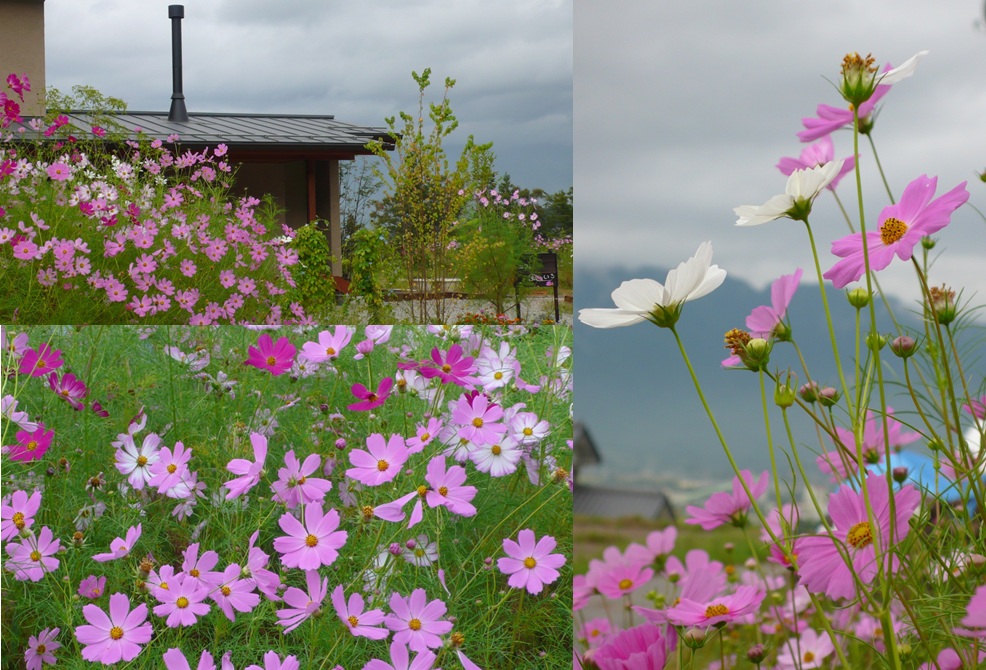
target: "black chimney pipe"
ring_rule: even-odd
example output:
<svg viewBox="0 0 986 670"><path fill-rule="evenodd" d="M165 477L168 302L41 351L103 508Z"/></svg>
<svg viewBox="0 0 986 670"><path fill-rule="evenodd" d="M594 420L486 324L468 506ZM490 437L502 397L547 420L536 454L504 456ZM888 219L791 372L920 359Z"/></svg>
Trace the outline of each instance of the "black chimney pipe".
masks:
<svg viewBox="0 0 986 670"><path fill-rule="evenodd" d="M184 16L184 5L169 5L168 14L172 24L172 49L173 71L173 93L171 99L171 105L168 117L168 121L179 122L187 122L189 119L182 90L182 63L181 40L181 20Z"/></svg>

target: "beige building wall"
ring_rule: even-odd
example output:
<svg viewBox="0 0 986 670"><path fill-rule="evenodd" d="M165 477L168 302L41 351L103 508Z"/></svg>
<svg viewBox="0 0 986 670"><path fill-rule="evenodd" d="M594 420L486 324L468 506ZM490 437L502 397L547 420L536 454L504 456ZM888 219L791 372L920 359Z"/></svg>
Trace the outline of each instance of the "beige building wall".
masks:
<svg viewBox="0 0 986 670"><path fill-rule="evenodd" d="M11 72L20 76L27 73L31 86L31 91L25 94L25 99L21 107L21 114L27 116L39 116L45 114L45 102L44 93L46 85L45 70L44 6L44 0L0 0L0 74L0 85L10 97L11 93L7 87L6 78Z"/></svg>

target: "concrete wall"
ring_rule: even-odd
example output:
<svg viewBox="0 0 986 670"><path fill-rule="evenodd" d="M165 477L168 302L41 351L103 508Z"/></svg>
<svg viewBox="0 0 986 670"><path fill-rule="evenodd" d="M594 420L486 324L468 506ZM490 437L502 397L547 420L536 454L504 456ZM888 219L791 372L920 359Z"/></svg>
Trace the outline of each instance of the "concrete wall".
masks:
<svg viewBox="0 0 986 670"><path fill-rule="evenodd" d="M0 85L10 97L11 93L7 88L6 77L13 72L19 76L27 73L32 90L25 94L25 100L21 107L22 115L43 115L45 111L44 91L46 86L45 71L44 0L0 0L0 74Z"/></svg>

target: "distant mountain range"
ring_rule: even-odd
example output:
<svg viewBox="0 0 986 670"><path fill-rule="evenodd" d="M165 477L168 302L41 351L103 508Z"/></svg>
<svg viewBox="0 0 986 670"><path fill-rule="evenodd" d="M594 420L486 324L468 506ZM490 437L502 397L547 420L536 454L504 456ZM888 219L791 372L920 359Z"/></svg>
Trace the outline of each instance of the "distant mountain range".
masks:
<svg viewBox="0 0 986 670"><path fill-rule="evenodd" d="M671 333L647 323L606 330L586 326L575 320L575 417L586 425L601 456L603 464L584 470L588 478L643 483L673 480L716 481L732 478L732 471L698 397ZM730 279L710 295L686 305L677 327L709 403L739 465L756 473L770 467L758 376L752 372L724 370L719 363L729 354L723 345L723 334L732 327L744 328L745 318L754 307L770 303L769 288L759 291L740 280ZM839 385L818 285L804 279L789 309L789 322L814 379L823 385ZM653 268L595 270L580 268L576 276L575 309L613 306L610 294L623 280L649 276L663 282L667 269ZM830 288L827 293L846 376L853 375L855 311L848 303L844 292ZM815 470L814 461L819 443L812 423L796 406L789 412L802 459L813 481L824 482L826 478ZM772 430L779 466L787 468L788 443L780 413L773 402L773 385L766 388ZM770 369L795 369L800 384L805 378L792 345L780 342L773 350ZM912 328L921 327L916 305L891 304L897 318ZM890 404L899 416L908 417L908 405L899 386L890 388ZM899 380L900 362L885 348L886 378L893 384ZM878 299L878 330L888 334L894 327ZM968 371L977 380L983 379L983 356ZM863 333L868 332L869 314L863 311ZM805 275L814 275L813 269L805 267Z"/></svg>

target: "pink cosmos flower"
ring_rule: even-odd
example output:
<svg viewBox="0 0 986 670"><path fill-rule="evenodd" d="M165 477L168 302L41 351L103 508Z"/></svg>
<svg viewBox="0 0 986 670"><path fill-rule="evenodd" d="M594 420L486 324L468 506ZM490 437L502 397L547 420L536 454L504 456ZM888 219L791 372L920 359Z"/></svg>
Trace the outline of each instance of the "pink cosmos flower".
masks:
<svg viewBox="0 0 986 670"><path fill-rule="evenodd" d="M161 588L157 589L154 595L162 603L154 607L154 614L161 617L167 617L166 625L171 628L194 625L198 621L198 617L206 615L211 608L205 601L209 594L210 588L202 585L198 580L189 579L182 573L177 573L167 589Z"/></svg>
<svg viewBox="0 0 986 670"><path fill-rule="evenodd" d="M746 327L753 337L768 338L776 336L777 327L782 323L794 294L798 289L803 270L799 267L792 275L783 275L773 282L771 286L771 306L757 306L746 319Z"/></svg>
<svg viewBox="0 0 986 670"><path fill-rule="evenodd" d="M689 506L685 509L692 517L685 520L687 524L699 525L705 530L711 530L725 524L729 524L741 526L746 521L746 515L752 504L738 477L733 477L733 493L720 492L715 493L707 500L704 508ZM748 470L744 470L740 473L749 488L754 499L758 498L766 492L768 485L768 475L766 471L762 472L758 480L754 482L752 473Z"/></svg>
<svg viewBox="0 0 986 670"><path fill-rule="evenodd" d="M796 638L791 638L785 643L783 651L777 655L778 670L808 670L820 667L825 664L825 659L833 653L835 649L832 641L828 633L824 631L820 634L811 628L807 628Z"/></svg>
<svg viewBox="0 0 986 670"><path fill-rule="evenodd" d="M955 632L965 636L986 639L986 586L979 586L966 606L966 616L960 621L965 630L956 629Z"/></svg>
<svg viewBox="0 0 986 670"><path fill-rule="evenodd" d="M80 411L85 408L85 404L81 401L88 396L88 390L84 382L76 377L73 373L66 373L59 379L58 372L51 372L48 378L49 385L51 389L56 395L70 404L76 411Z"/></svg>
<svg viewBox="0 0 986 670"><path fill-rule="evenodd" d="M182 651L177 648L170 648L162 656L167 670L191 670L190 664ZM207 650L202 650L196 670L215 670L216 666L213 657Z"/></svg>
<svg viewBox="0 0 986 670"><path fill-rule="evenodd" d="M971 414L978 419L986 419L986 393L978 398L971 398L969 402L962 405L962 409Z"/></svg>
<svg viewBox="0 0 986 670"><path fill-rule="evenodd" d="M397 644L406 644L412 651L421 652L440 647L442 642L439 636L451 631L453 623L440 618L448 611L445 603L439 599L428 601L424 588L416 588L407 599L394 591L389 602L392 614L386 615L384 622L388 629L395 632L393 642Z"/></svg>
<svg viewBox="0 0 986 670"><path fill-rule="evenodd" d="M39 422L36 429L31 432L21 430L16 433L17 443L8 447L8 456L14 461L31 461L41 459L50 447L54 434L53 430L46 430L44 424Z"/></svg>
<svg viewBox="0 0 986 670"><path fill-rule="evenodd" d="M739 618L757 612L766 595L766 591L763 586L751 586L745 585L738 587L735 593L715 597L709 601L701 602L683 598L667 610L668 621L678 626L687 626L708 627L721 623L729 623Z"/></svg>
<svg viewBox="0 0 986 670"><path fill-rule="evenodd" d="M261 597L252 591L257 587L254 578L242 578L243 572L238 564L229 564L223 572L218 583L218 588L213 589L209 595L216 603L230 621L235 621L234 610L243 613L251 612L259 603Z"/></svg>
<svg viewBox="0 0 986 670"><path fill-rule="evenodd" d="M115 465L120 473L127 476L129 485L136 490L142 490L152 477L151 469L160 457L159 451L160 437L153 432L145 436L140 446L137 446L131 434L118 434L118 440L111 444L117 448L115 455Z"/></svg>
<svg viewBox="0 0 986 670"><path fill-rule="evenodd" d="M11 558L5 563L5 568L14 572L15 578L19 581L28 580L34 582L39 581L48 573L57 570L60 564L59 560L53 556L61 549L60 539L54 539L52 531L44 525L37 537L32 533L25 537L21 543L8 543L6 549Z"/></svg>
<svg viewBox="0 0 986 670"><path fill-rule="evenodd" d="M409 452L405 445L403 437L395 433L385 442L381 434L375 433L366 438L367 450L353 449L349 455L350 461L355 467L346 470L346 476L370 486L377 486L392 481L401 470L408 458Z"/></svg>
<svg viewBox="0 0 986 670"><path fill-rule="evenodd" d="M868 519L867 508L863 495L847 485L841 487L830 499L828 511L833 523L833 537L826 535L804 537L800 542L798 565L801 584L814 593L825 593L832 598L853 598L856 592L853 572L864 584L869 584L881 569L877 564L874 542L879 542L883 560L898 542L904 539L909 531L908 519L920 503L921 494L914 486L902 486L894 495L895 517L895 535L890 534L890 495L884 474L871 473L866 480L874 518L872 524ZM836 543L847 553L853 568L847 566ZM889 571L894 572L897 566L897 559L892 556Z"/></svg>
<svg viewBox="0 0 986 670"><path fill-rule="evenodd" d="M42 501L42 493L37 490L33 491L30 496L24 490L16 490L7 502L6 496L0 508L0 539L5 541L16 537L23 531L31 528Z"/></svg>
<svg viewBox="0 0 986 670"><path fill-rule="evenodd" d="M98 562L105 562L118 559L127 556L134 547L142 532L141 523L136 526L128 528L125 538L116 537L110 544L111 551L108 553L95 554L92 558Z"/></svg>
<svg viewBox="0 0 986 670"><path fill-rule="evenodd" d="M410 658L408 647L395 641L390 646L390 663L377 659L372 659L361 670L431 670L437 658L435 654L427 649L415 655L414 659Z"/></svg>
<svg viewBox="0 0 986 670"><path fill-rule="evenodd" d="M863 457L867 463L878 463L882 461L888 444L893 451L920 438L920 434L912 432L903 432L903 424L893 417L893 408L887 406L887 418L888 432L884 434L883 417L870 410L867 411L862 438L861 448ZM818 457L817 461L821 470L827 474L842 475L836 479L844 479L846 475L839 453L830 452ZM855 436L854 431L837 426L835 430L840 442L854 456L856 452ZM848 460L853 473L859 468L854 457Z"/></svg>
<svg viewBox="0 0 986 670"><path fill-rule="evenodd" d="M30 348L26 350L20 360L19 369L20 374L35 377L47 376L53 370L63 365L60 350L52 350L47 343L41 343L37 349Z"/></svg>
<svg viewBox="0 0 986 670"><path fill-rule="evenodd" d="M279 656L275 651L267 651L264 656L264 667L262 668L256 664L252 664L246 667L245 670L299 670L300 664L296 656L292 655L287 656L282 662Z"/></svg>
<svg viewBox="0 0 986 670"><path fill-rule="evenodd" d="M476 466L477 471L488 473L493 477L499 477L509 475L516 471L517 466L524 454L524 450L514 437L505 435L496 443L477 446L470 453L470 458Z"/></svg>
<svg viewBox="0 0 986 670"><path fill-rule="evenodd" d="M278 625L284 626L284 635L297 628L300 624L320 611L328 589L328 578L319 579L319 574L317 570L306 570L305 574L308 588L307 592L295 587L290 587L285 591L283 598L284 604L291 606L277 611Z"/></svg>
<svg viewBox="0 0 986 670"><path fill-rule="evenodd" d="M248 349L249 357L245 364L270 371L272 375L277 376L291 368L297 350L287 337L282 337L274 344L270 335L265 333L259 337L257 348L251 345Z"/></svg>
<svg viewBox="0 0 986 670"><path fill-rule="evenodd" d="M272 500L285 504L288 509L293 509L300 504L319 503L323 501L326 494L332 487L332 482L328 480L310 476L319 470L321 460L319 454L311 454L301 463L295 455L294 450L289 450L285 455L285 467L278 470L279 479L272 484L271 488L275 494Z"/></svg>
<svg viewBox="0 0 986 670"><path fill-rule="evenodd" d="M883 209L879 217L877 230L866 233L870 269L876 271L886 268L895 256L905 261L911 260L914 246L924 237L939 231L949 223L951 213L968 200L969 194L964 181L947 193L932 201L937 185L937 177L931 178L923 175L909 183L898 202ZM855 233L832 242L832 253L842 259L823 275L826 279L830 279L836 288L842 288L852 282L860 279L865 271L862 233Z"/></svg>
<svg viewBox="0 0 986 670"><path fill-rule="evenodd" d="M981 667L983 662L986 661L986 650L980 650L977 655L974 651L964 650L962 657L953 648L944 648L938 655L935 662L922 663L917 670L962 670L972 667ZM979 657L973 660L973 656Z"/></svg>
<svg viewBox="0 0 986 670"><path fill-rule="evenodd" d="M412 454L421 452L438 434L444 425L442 421L435 417L429 417L427 425L418 425L416 428L416 436L407 439L406 444L409 450Z"/></svg>
<svg viewBox="0 0 986 670"><path fill-rule="evenodd" d="M853 123L853 109L839 108L824 104L818 104L816 111L817 117L810 117L802 118L802 123L805 129L797 133L798 138L803 142L810 142L828 136L833 132ZM890 85L878 85L873 94L868 100L860 105L858 114L861 121L870 118L878 102L890 89ZM886 67L890 67L889 63Z"/></svg>
<svg viewBox="0 0 986 670"><path fill-rule="evenodd" d="M662 670L676 646L677 636L672 629L647 623L623 631L598 648L592 656L592 660L600 670Z"/></svg>
<svg viewBox="0 0 986 670"><path fill-rule="evenodd" d="M824 136L820 141L805 148L798 158L786 157L781 158L776 166L783 174L789 176L796 170L810 168L823 165L834 160L834 146L830 136ZM842 169L825 188L834 191L841 179L855 167L855 159L852 155L843 159Z"/></svg>
<svg viewBox="0 0 986 670"><path fill-rule="evenodd" d="M24 654L24 658L27 670L41 670L44 665L53 665L57 662L53 652L63 646L55 640L61 630L57 627L53 629L45 628L36 636L29 636L28 647Z"/></svg>
<svg viewBox="0 0 986 670"><path fill-rule="evenodd" d="M38 247L32 240L25 238L13 242L13 257L22 260L32 260L38 256Z"/></svg>
<svg viewBox="0 0 986 670"><path fill-rule="evenodd" d="M314 503L304 506L304 525L287 512L279 518L279 525L287 535L274 539L274 549L282 554L282 564L287 567L295 567L305 570L317 570L320 566L332 564L338 556L338 549L344 545L348 537L347 531L337 531L340 519L339 514L334 508L324 514L321 503Z"/></svg>
<svg viewBox="0 0 986 670"><path fill-rule="evenodd" d="M384 404L389 396L394 383L393 377L384 377L378 386L376 392L371 391L363 385L359 383L354 384L351 390L354 396L361 401L348 405L346 408L352 411L367 411L378 407Z"/></svg>
<svg viewBox="0 0 986 670"><path fill-rule="evenodd" d="M351 340L353 332L349 327L340 325L331 333L327 330L319 332L318 342L306 342L302 347L301 356L314 363L333 361L338 357L342 350Z"/></svg>
<svg viewBox="0 0 986 670"><path fill-rule="evenodd" d="M630 558L625 561L601 563L595 565L591 575L591 582L595 589L609 599L619 599L648 583L654 577L654 570Z"/></svg>
<svg viewBox="0 0 986 670"><path fill-rule="evenodd" d="M660 559L663 564L663 559L669 556L674 548L677 536L677 530L675 526L670 526L666 529L649 532L643 545L632 543L626 548L626 556L645 565L649 565Z"/></svg>
<svg viewBox="0 0 986 670"><path fill-rule="evenodd" d="M167 494L171 490L180 485L189 472L188 463L192 454L191 449L186 449L182 442L176 442L173 450L166 447L159 450L159 459L148 467L152 477L146 482L150 486L157 488L160 493Z"/></svg>
<svg viewBox="0 0 986 670"><path fill-rule="evenodd" d="M107 576L98 577L91 575L80 581L78 593L81 597L92 599L97 599L104 593Z"/></svg>
<svg viewBox="0 0 986 670"><path fill-rule="evenodd" d="M88 604L83 607L83 615L89 624L78 626L74 632L78 641L85 646L82 650L82 655L85 660L111 665L121 660L128 662L134 659L142 650L142 645L150 641L153 631L151 624L147 622L147 606L141 603L131 611L129 598L121 593L113 593L109 599L109 616L96 605Z"/></svg>
<svg viewBox="0 0 986 670"><path fill-rule="evenodd" d="M479 445L495 443L506 433L507 429L505 425L497 422L503 418L504 413L502 407L491 401L485 394L477 393L465 393L459 397L452 412L452 420L459 426L458 434L461 439L471 442L475 445Z"/></svg>
<svg viewBox="0 0 986 670"><path fill-rule="evenodd" d="M550 552L556 547L556 540L551 536L545 536L535 542L535 532L530 529L522 529L518 535L518 543L508 538L503 539L503 549L507 556L499 558L497 564L500 571L509 575L508 585L514 588L525 588L533 595L540 593L546 584L551 584L560 577L558 569L567 562L564 555Z"/></svg>
<svg viewBox="0 0 986 670"><path fill-rule="evenodd" d="M255 531L251 536L248 548L248 559L244 574L246 574L255 581L258 589L270 600L279 602L280 598L277 591L281 584L280 576L266 568L270 557L261 549L255 545L259 536L259 531Z"/></svg>
<svg viewBox="0 0 986 670"><path fill-rule="evenodd" d="M259 433L253 431L250 435L250 440L253 447L254 461L237 458L230 460L227 466L227 470L240 476L224 483L228 491L225 499L229 500L239 497L250 490L258 484L263 473L263 468L268 449L267 439Z"/></svg>
<svg viewBox="0 0 986 670"><path fill-rule="evenodd" d="M431 459L427 467L426 481L431 485L426 494L426 501L431 508L443 505L450 511L461 516L472 516L476 515L476 509L470 502L475 496L477 492L476 487L463 485L466 480L466 470L460 466L456 466L446 469L445 456L441 454Z"/></svg>
<svg viewBox="0 0 986 670"><path fill-rule="evenodd" d="M189 545L182 553L183 559L182 570L186 576L186 580L190 580L194 583L211 588L218 586L224 575L212 569L217 565L219 557L217 552L210 550L203 552L200 557L198 553L200 544L196 542Z"/></svg>

